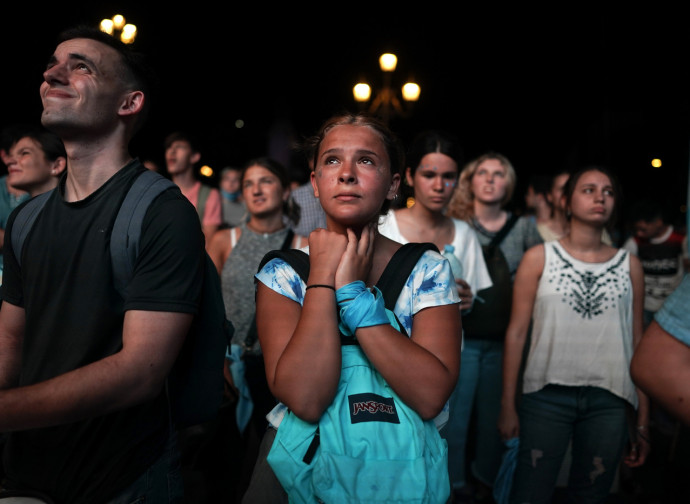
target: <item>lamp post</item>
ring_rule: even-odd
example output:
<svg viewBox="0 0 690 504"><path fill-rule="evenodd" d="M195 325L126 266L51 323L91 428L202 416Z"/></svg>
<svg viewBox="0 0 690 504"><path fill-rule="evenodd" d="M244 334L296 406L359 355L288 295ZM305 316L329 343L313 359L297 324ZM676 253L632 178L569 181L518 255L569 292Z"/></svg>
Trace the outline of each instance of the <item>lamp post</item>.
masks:
<svg viewBox="0 0 690 504"><path fill-rule="evenodd" d="M383 74L383 86L371 102L369 109L369 113L378 113L387 124L394 113L402 117L406 117L409 112L405 111L395 89L392 86L392 74L395 70L397 65L397 56L391 53L383 53L379 59L379 64ZM409 81L402 86L401 92L403 100L407 102L416 102L419 98L421 90L419 85L411 81ZM370 100L371 96L371 88L368 83L360 82L354 86L353 91L354 98L357 102L364 103Z"/></svg>
<svg viewBox="0 0 690 504"><path fill-rule="evenodd" d="M124 16L117 14L110 19L103 19L100 23L100 30L114 36L118 33L121 41L126 44L132 44L137 34L137 28L134 24L126 23Z"/></svg>

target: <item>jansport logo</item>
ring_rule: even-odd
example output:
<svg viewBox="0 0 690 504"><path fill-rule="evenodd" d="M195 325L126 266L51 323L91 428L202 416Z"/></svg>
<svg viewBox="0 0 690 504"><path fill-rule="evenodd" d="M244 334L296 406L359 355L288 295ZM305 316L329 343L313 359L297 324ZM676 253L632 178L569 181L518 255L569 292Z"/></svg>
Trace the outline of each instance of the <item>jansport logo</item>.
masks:
<svg viewBox="0 0 690 504"><path fill-rule="evenodd" d="M377 422L400 423L394 401L392 397L387 398L373 393L363 393L348 396L350 411L351 423L372 422Z"/></svg>

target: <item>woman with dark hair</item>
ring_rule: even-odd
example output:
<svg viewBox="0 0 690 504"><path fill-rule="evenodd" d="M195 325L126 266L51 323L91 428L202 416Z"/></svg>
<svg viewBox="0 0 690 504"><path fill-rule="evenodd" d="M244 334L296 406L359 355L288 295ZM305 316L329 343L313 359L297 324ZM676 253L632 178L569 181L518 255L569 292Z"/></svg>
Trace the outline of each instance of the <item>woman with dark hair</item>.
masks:
<svg viewBox="0 0 690 504"><path fill-rule="evenodd" d="M614 176L602 167L585 168L570 177L565 189L565 206L569 221L570 232L561 239L531 248L524 256L516 275L511 318L506 337L503 373L503 393L499 429L504 439L519 437L519 448L511 502L549 503L551 499L563 458L571 441L573 454L567 493L574 502L604 502L611 488L628 436L628 410L638 408L630 455L624 461L631 467L642 465L648 452L648 400L634 387L629 370L633 350L642 334L643 274L639 260L625 250L612 247L602 241L603 230L614 218L621 195ZM530 325L530 345L522 380L522 396L516 401L518 377Z"/></svg>
<svg viewBox="0 0 690 504"><path fill-rule="evenodd" d="M446 216L445 212L457 184L461 159L461 150L458 142L451 134L440 131L426 131L416 137L409 148L406 160L405 182L413 189L414 204L409 207L389 211L379 224L379 233L401 243L416 242L433 242L441 252L448 245L462 267L462 279L456 279L461 309L466 310L473 305L473 293L490 286L491 280L483 259L479 243L473 230L466 222Z"/></svg>

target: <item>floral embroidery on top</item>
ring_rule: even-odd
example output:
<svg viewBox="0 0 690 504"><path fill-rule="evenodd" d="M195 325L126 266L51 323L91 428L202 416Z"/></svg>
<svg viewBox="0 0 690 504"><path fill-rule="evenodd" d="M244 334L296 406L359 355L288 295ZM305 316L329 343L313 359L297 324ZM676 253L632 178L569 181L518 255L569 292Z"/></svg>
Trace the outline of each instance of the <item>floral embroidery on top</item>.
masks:
<svg viewBox="0 0 690 504"><path fill-rule="evenodd" d="M564 257L556 246L553 246L554 251L563 264L553 267L560 269L557 291L561 292L563 296L562 300L570 305L575 312L588 319L601 315L605 310L616 307L616 301L622 297L628 290L628 283L620 280L622 275L627 275L620 267L628 253L622 253L616 261L598 274L588 269L581 271L576 268L574 264Z"/></svg>

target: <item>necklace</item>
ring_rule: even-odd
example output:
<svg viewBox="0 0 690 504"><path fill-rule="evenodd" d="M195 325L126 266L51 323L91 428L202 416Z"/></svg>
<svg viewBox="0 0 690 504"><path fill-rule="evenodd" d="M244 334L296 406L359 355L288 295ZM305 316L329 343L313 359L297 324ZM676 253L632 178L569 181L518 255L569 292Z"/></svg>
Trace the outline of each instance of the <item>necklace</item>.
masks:
<svg viewBox="0 0 690 504"><path fill-rule="evenodd" d="M246 227L255 233L263 235L264 238L268 237L269 235L281 230L285 228L286 227L282 224L274 229L265 230L261 229L259 229L254 225L247 221L246 226Z"/></svg>

